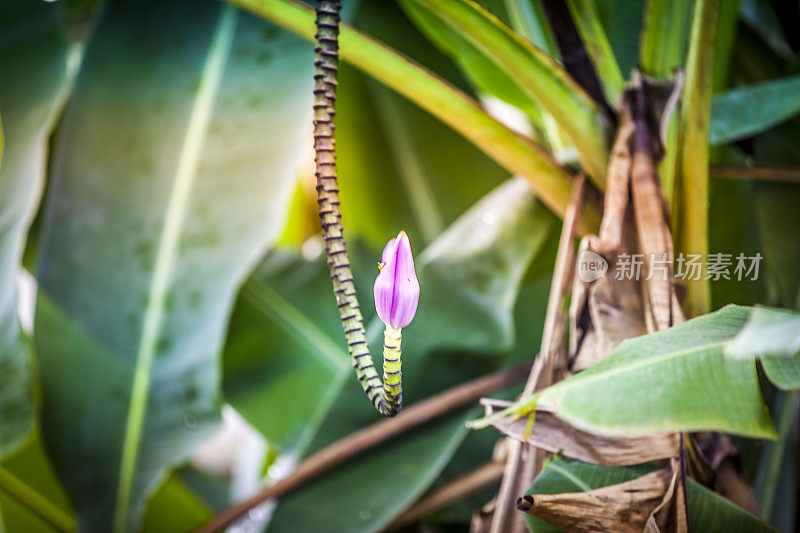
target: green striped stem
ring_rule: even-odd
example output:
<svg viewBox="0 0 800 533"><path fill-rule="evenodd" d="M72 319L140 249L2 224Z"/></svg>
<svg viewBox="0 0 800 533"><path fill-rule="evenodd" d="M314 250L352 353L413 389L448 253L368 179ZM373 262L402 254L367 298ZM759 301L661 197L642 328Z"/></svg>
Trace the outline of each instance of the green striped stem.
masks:
<svg viewBox="0 0 800 533"><path fill-rule="evenodd" d="M402 382L401 359L401 339L402 341L401 329L386 325L384 333L384 355L383 370L384 374L383 393L385 405L396 413L402 409Z"/></svg>
<svg viewBox="0 0 800 533"><path fill-rule="evenodd" d="M338 42L341 0L318 0L316 9L317 45L315 49L314 124L314 142L319 213L328 264L334 292L349 351L357 377L370 401L383 416L395 416L401 409L400 331L387 327L386 347L384 351L384 372L388 367L387 382L385 386L378 375L369 352L366 335L353 281L353 276L343 234L335 156L334 122L338 64Z"/></svg>

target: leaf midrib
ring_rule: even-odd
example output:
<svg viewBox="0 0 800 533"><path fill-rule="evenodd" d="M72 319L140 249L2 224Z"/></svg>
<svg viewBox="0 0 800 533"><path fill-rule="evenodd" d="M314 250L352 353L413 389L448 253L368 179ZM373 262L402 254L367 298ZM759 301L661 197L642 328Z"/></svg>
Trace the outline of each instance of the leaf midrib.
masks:
<svg viewBox="0 0 800 533"><path fill-rule="evenodd" d="M558 408L565 392L576 386L582 386L589 382L620 374L644 367L661 363L668 360L688 355L693 352L708 350L718 347L721 348L726 344L730 342L730 339L721 341L695 346L675 352L671 352L643 360L636 361L628 365L620 365L607 370L602 370L594 374L589 375L583 374L577 374L576 379L565 381L548 389L539 394L531 398L539 401L538 404L534 400L534 404L538 407L544 406ZM554 395L554 405L547 405L540 400L551 395Z"/></svg>
<svg viewBox="0 0 800 533"><path fill-rule="evenodd" d="M237 18L237 10L232 6L227 4L222 7L202 73L196 98L190 114L185 137L181 149L157 251L137 355L121 458L113 527L115 532L125 532L130 508L130 502L143 431L151 378L152 365L161 328L170 279L177 255L181 232L187 215L189 201L196 177L197 169L225 64L230 49Z"/></svg>
<svg viewBox="0 0 800 533"><path fill-rule="evenodd" d="M564 468L556 462L552 462L547 466L555 471L574 484L578 488L583 492L588 492L592 490L592 489L588 484L571 472Z"/></svg>

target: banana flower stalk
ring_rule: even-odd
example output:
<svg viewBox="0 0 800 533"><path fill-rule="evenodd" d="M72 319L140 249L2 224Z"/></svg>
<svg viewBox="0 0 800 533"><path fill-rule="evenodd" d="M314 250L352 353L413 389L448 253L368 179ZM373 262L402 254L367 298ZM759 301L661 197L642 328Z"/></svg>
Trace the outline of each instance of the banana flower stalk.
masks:
<svg viewBox="0 0 800 533"><path fill-rule="evenodd" d="M335 297L353 366L358 380L373 406L384 416L395 416L402 409L401 354L401 328L407 326L415 314L419 297L419 290L408 236L402 231L386 245L374 289L377 312L386 325L384 340L384 382L378 375L369 352L363 320L356 295L352 271L343 235L335 154L335 106L338 65L338 46L341 0L318 0L316 10L316 35L314 87L314 141L318 205L325 250Z"/></svg>

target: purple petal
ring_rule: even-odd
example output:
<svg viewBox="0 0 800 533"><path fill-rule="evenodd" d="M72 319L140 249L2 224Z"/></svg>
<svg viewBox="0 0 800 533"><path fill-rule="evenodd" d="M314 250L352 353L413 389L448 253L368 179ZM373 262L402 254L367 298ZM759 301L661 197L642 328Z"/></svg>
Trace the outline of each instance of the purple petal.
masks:
<svg viewBox="0 0 800 533"><path fill-rule="evenodd" d="M393 266L389 267L385 264L375 280L374 287L374 295L376 310L378 315L385 324L390 323L390 312L392 304L393 290Z"/></svg>
<svg viewBox="0 0 800 533"><path fill-rule="evenodd" d="M388 262L390 257L394 257L396 255L396 251L398 242L398 238L391 238L386 245L382 253L382 257L381 261L384 265Z"/></svg>
<svg viewBox="0 0 800 533"><path fill-rule="evenodd" d="M410 242L405 232L401 231L397 238L394 280L394 294L390 317L392 327L401 328L407 326L413 319L417 309L420 292L420 288L415 271L413 257Z"/></svg>
<svg viewBox="0 0 800 533"><path fill-rule="evenodd" d="M379 316L386 324L396 328L406 327L412 320L417 310L420 292L419 284L415 273L413 257L409 240L405 232L401 231L396 238L391 240L385 248L382 257L384 265L375 281L374 292L376 307Z"/></svg>

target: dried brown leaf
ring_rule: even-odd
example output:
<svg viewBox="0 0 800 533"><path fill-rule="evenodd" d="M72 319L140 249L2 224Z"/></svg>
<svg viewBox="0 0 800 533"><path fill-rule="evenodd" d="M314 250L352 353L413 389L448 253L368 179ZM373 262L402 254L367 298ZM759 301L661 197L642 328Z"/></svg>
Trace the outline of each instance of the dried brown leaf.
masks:
<svg viewBox="0 0 800 533"><path fill-rule="evenodd" d="M492 425L501 432L510 437L548 451L586 462L609 466L629 465L673 457L678 454L679 438L678 434L670 434L634 437L608 437L587 432L578 429L547 411L537 410L530 436L526 437L528 418L512 420L506 416ZM487 416L501 411L509 406L510 402L482 398L481 403L485 407Z"/></svg>
<svg viewBox="0 0 800 533"><path fill-rule="evenodd" d="M620 108L622 113L628 113L635 116L632 112L636 105L633 91L641 91L644 95L641 121L646 124L649 134L650 151L657 162L663 157L663 152L666 141L670 118L677 106L684 80L683 72L678 71L673 79L655 79L644 75L637 69L633 73L625 92L621 96Z"/></svg>
<svg viewBox="0 0 800 533"><path fill-rule="evenodd" d="M629 118L620 122L617 136L610 155L607 176L607 186L604 198L604 206L603 217L598 235L599 239L602 244L601 252L609 252L620 248L623 233L625 212L629 202L629 188L632 157L630 150L630 141L635 131L635 126Z"/></svg>
<svg viewBox="0 0 800 533"><path fill-rule="evenodd" d="M541 519L566 532L590 532L603 531L626 532L641 532L654 509L660 504L673 476L671 470L663 469L645 475L631 481L585 492L550 495L544 494L525 495L516 502L518 509Z"/></svg>
<svg viewBox="0 0 800 533"><path fill-rule="evenodd" d="M609 266L604 275L593 281L582 281L580 274L574 278L573 296L570 308L571 329L570 340L570 368L573 372L589 368L601 360L623 340L646 333L640 287L635 279L617 279L616 273L617 257L623 253L635 253L634 222L629 197L630 172L632 160L629 145L636 126L628 118L621 123L609 161L603 218L598 236L586 236L581 242L578 257L578 273L587 256L593 253L602 257Z"/></svg>
<svg viewBox="0 0 800 533"><path fill-rule="evenodd" d="M659 533L663 532L678 533L686 533L688 528L685 519L680 519L681 516L685 517L685 510L683 494L683 487L680 481L680 473L678 468L675 468L668 488L661 502L653 511L647 521L644 531L647 533Z"/></svg>
<svg viewBox="0 0 800 533"><path fill-rule="evenodd" d="M576 372L593 366L602 360L625 339L638 336L647 332L644 316L641 294L637 281L630 279L616 279L616 262L617 252L632 249L624 247L613 253L600 253L603 248L597 238L592 236L583 238L578 258L585 252L593 252L604 257L609 266L603 277L587 283L576 277L570 310L571 322L571 358L570 371ZM624 241L629 239L626 235Z"/></svg>
<svg viewBox="0 0 800 533"><path fill-rule="evenodd" d="M656 172L655 162L649 154L639 152L634 155L632 170L632 192L637 229L639 253L643 255L644 284L648 306L652 320L652 326L648 329L655 331L666 329L674 324L673 313L674 308L672 302L675 298L673 287L673 254L672 240L667 220L661 185Z"/></svg>
<svg viewBox="0 0 800 533"><path fill-rule="evenodd" d="M683 321L673 287L673 249L666 204L661 183L657 173L657 166L663 153L663 147L660 135L662 126L668 122L668 116L674 106L668 104L676 99L680 88L680 82L651 80L643 76L637 70L623 97L623 117L630 122L632 117L635 126L635 133L630 141L632 157L631 172L631 186L638 241L638 252L643 255L643 287L646 299L648 330L653 331L664 329Z"/></svg>

